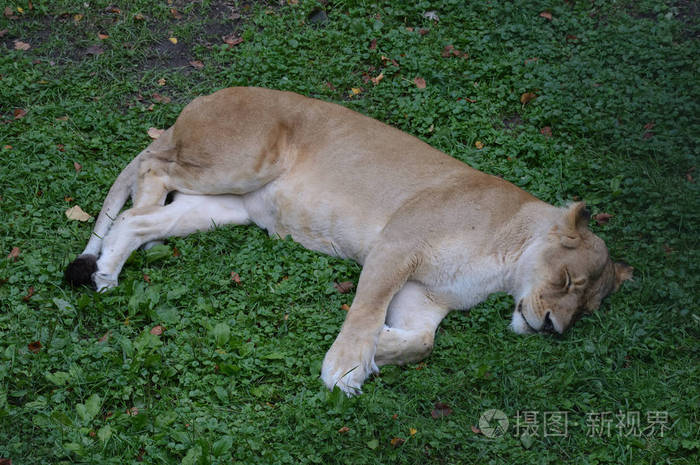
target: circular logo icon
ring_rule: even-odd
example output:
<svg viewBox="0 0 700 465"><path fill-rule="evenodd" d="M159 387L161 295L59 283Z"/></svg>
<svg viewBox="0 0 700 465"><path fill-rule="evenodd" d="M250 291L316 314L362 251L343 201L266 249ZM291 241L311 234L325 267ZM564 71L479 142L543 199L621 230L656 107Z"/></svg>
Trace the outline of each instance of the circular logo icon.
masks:
<svg viewBox="0 0 700 465"><path fill-rule="evenodd" d="M484 436L491 438L495 438L503 436L507 430L509 422L505 413L497 409L489 409L482 413L479 420L479 427Z"/></svg>

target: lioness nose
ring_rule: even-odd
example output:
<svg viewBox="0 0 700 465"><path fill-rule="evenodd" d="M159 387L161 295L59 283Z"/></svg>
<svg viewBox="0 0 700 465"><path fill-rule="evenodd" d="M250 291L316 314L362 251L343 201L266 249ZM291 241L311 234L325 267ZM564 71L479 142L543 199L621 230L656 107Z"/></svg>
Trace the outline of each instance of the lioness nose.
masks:
<svg viewBox="0 0 700 465"><path fill-rule="evenodd" d="M550 312L547 312L547 313L545 317L543 327L542 325L541 331L546 332L552 332L554 331L554 327L550 317Z"/></svg>

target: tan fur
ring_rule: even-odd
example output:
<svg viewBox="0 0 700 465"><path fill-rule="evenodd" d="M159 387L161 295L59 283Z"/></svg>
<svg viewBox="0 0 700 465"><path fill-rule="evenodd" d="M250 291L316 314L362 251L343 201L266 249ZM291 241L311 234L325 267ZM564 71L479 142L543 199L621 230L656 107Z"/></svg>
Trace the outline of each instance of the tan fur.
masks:
<svg viewBox="0 0 700 465"><path fill-rule="evenodd" d="M330 388L337 384L348 393L358 392L363 381L379 364L411 362L429 354L435 329L448 310L469 308L496 291L507 291L517 299L512 326L517 332L564 331L585 311L592 311L631 274L631 268L611 262L603 241L588 230L582 202L567 208L554 208L500 178L482 173L405 133L343 107L291 93L255 88L233 88L195 99L184 109L173 126L138 156L138 176L122 174L112 190L123 184L134 192L134 208L123 213L110 228L101 214L95 235L106 239L92 239L85 253L99 255L94 280L100 289L116 285L116 278L129 253L144 242L205 229L212 222L242 224L252 221L276 235L289 236L309 248L355 260L364 265L354 301L341 331L325 358L321 377ZM175 203L162 207L167 192L178 192ZM105 201L113 212L116 200Z"/></svg>

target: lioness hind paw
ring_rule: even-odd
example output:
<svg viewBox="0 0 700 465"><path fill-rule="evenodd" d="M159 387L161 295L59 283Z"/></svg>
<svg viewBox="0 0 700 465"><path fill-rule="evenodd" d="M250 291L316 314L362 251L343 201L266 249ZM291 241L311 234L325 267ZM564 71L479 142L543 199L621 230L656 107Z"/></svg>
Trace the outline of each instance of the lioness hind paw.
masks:
<svg viewBox="0 0 700 465"><path fill-rule="evenodd" d="M77 287L82 285L86 285L94 288L95 286L92 276L97 270L97 256L89 254L79 255L73 262L68 265L64 273L65 280L72 286Z"/></svg>

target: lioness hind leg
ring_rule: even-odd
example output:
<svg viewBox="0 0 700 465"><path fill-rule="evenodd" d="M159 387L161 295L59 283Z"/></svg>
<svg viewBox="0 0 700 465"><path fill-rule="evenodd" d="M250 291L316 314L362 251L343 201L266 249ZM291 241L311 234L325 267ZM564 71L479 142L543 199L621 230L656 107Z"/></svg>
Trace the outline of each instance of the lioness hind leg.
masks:
<svg viewBox="0 0 700 465"><path fill-rule="evenodd" d="M204 231L220 225L229 224L248 224L250 220L242 199L234 195L218 195L214 196L198 195L189 195L176 193L173 202L164 206L151 206L126 210L118 216L104 240L101 254L97 262L97 270L92 276L96 288L100 290L116 286L118 274L131 253L141 245L148 242L173 236L185 236L198 231Z"/></svg>
<svg viewBox="0 0 700 465"><path fill-rule="evenodd" d="M408 281L392 300L387 313L386 323L379 336L375 358L375 362L378 366L395 364L400 365L418 361L428 356L432 350L435 332L439 324L449 311L431 300L427 295L424 287L414 282Z"/></svg>

